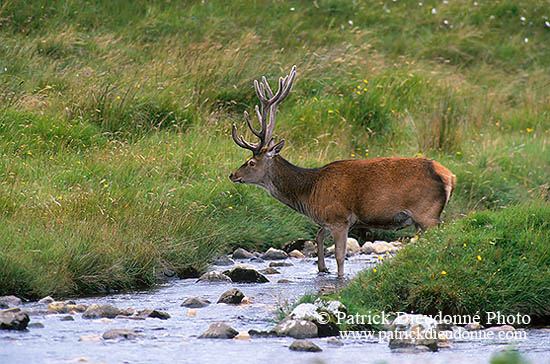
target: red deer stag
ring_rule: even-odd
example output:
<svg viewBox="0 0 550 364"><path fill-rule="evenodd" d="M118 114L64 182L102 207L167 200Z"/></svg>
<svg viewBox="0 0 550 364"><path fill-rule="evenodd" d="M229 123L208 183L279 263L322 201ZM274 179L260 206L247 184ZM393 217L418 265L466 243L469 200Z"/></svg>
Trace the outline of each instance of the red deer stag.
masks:
<svg viewBox="0 0 550 364"><path fill-rule="evenodd" d="M232 129L232 137L238 146L252 151L253 156L229 176L232 182L257 185L263 187L275 198L296 211L310 218L320 226L316 239L319 272L328 272L324 259L324 240L330 233L334 239L338 276L343 277L348 229L353 225L369 228L401 229L413 224L421 230L440 224L440 215L455 186L456 178L449 170L436 161L423 158L383 158L337 161L319 168L308 169L295 166L279 155L285 140L275 143L272 137L278 105L290 94L296 75L295 65L288 76L279 79L279 88L274 95L264 76L261 82L254 81L254 88L262 106L254 109L261 125L260 131L254 128L245 110L244 116L249 128L259 139L259 143L251 143L238 136L234 123Z"/></svg>

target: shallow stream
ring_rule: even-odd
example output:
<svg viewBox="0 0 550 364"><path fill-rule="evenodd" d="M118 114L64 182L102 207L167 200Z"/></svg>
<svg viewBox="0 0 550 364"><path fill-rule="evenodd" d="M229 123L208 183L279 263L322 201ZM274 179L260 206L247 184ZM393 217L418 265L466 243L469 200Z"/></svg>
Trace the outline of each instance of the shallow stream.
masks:
<svg viewBox="0 0 550 364"><path fill-rule="evenodd" d="M102 297L77 299L76 303L111 304L119 308L155 309L167 312L172 316L169 320L151 319L144 320L118 319L84 320L81 314L74 314L74 321L62 321L63 314L37 314L31 316L31 323L42 322L43 328L30 328L24 332L0 331L0 363L67 363L71 362L132 363L295 363L314 363L318 360L325 363L435 363L488 363L491 354L512 344L533 363L550 363L550 329L527 330L523 340L474 340L452 341L452 349L442 349L437 353L392 353L387 344L376 339L346 339L341 346L331 345L326 338L312 339L323 351L319 353L292 352L287 347L295 340L291 338L253 338L248 340L200 339L196 338L214 321L223 321L238 331L267 330L273 327L277 308L294 302L307 292L315 292L324 287L334 287L337 281L334 274L319 276L314 260L287 259L294 266L276 268L282 274L268 275L270 282L261 284L213 283L197 283L196 279L172 280L151 291L117 294ZM232 287L236 287L252 298L252 303L235 306L215 303L221 294ZM351 278L361 270L375 264L376 256L360 255L347 259L346 264L347 278ZM141 333L137 339L114 341L101 339L101 335L109 329L127 329ZM205 298L213 303L197 310L195 317L188 317L188 309L180 306L184 299L193 296ZM259 270L269 266L267 262L245 262ZM29 310L45 309L44 305L29 303L22 307ZM327 265L332 272L336 271L335 259L327 258ZM281 279L289 279L291 283L276 283ZM223 271L228 267L213 267Z"/></svg>

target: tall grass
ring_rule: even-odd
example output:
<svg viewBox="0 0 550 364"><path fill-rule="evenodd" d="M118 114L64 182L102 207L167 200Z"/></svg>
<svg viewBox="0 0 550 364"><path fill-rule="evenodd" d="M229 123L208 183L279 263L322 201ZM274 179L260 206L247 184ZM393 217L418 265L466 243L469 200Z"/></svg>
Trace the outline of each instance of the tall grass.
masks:
<svg viewBox="0 0 550 364"><path fill-rule="evenodd" d="M444 218L448 221L477 209L503 207L548 192L550 108L548 65L548 31L544 1L484 3L477 6L466 2L378 3L337 0L295 2L292 7L285 2L215 1L140 1L50 2L10 0L0 4L0 221L2 226L0 292L36 297L44 294L75 295L107 290L152 285L160 268L170 266L181 274L204 270L211 256L239 246L259 250L298 237L313 236L315 226L254 187L232 185L226 176L250 155L232 143L228 127L235 121L249 139L241 113L257 103L251 82L265 74L271 83L297 63L299 76L292 94L279 109L276 136L288 140L282 155L300 166L318 166L337 159L422 155L438 159L458 176L458 186Z"/></svg>

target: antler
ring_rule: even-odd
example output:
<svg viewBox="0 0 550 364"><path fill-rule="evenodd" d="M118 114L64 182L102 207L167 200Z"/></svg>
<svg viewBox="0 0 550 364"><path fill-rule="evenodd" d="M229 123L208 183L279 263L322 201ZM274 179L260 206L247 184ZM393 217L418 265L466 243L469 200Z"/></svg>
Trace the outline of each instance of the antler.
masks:
<svg viewBox="0 0 550 364"><path fill-rule="evenodd" d="M292 88L296 75L296 66L294 65L290 73L284 79L280 77L278 82L279 86L277 91L274 95L265 77L262 77L261 83L254 79L254 86L256 94L260 101L261 107L255 105L255 111L261 127L261 130L256 130L250 121L248 112L244 112L245 119L249 128L260 140L258 143L251 143L244 140L243 136L238 137L235 123L232 127L232 136L236 144L243 148L251 150L256 156L266 145L271 147L273 140L272 135L274 127L278 105L288 96Z"/></svg>

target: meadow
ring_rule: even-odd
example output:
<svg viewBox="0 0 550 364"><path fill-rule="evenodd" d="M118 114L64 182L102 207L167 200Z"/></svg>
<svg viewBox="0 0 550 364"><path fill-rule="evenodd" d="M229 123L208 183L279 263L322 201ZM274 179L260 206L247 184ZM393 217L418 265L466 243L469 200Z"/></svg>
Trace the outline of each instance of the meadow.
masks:
<svg viewBox="0 0 550 364"><path fill-rule="evenodd" d="M370 2L341 0L291 1L162 1L6 0L0 6L0 294L14 294L26 298L79 296L155 285L159 272L169 268L182 277L193 276L205 270L212 256L229 252L236 247L261 250L298 238L314 238L315 226L256 188L231 184L227 176L250 156L234 144L229 133L234 122L249 140L242 113L258 103L251 82L265 75L272 84L296 63L298 75L292 94L280 107L274 134L287 141L282 155L294 164L313 168L335 160L388 156L435 158L457 175L457 187L445 212L443 230L471 213L514 213L530 208L547 215L550 186L550 3L546 0L518 1L392 1ZM447 241L435 231L427 233L426 240ZM548 248L539 248L543 265L548 265ZM541 232L532 242L542 246L547 236ZM432 272L454 269L437 265ZM416 257L412 246L404 251ZM450 227L452 238L460 235Z"/></svg>

